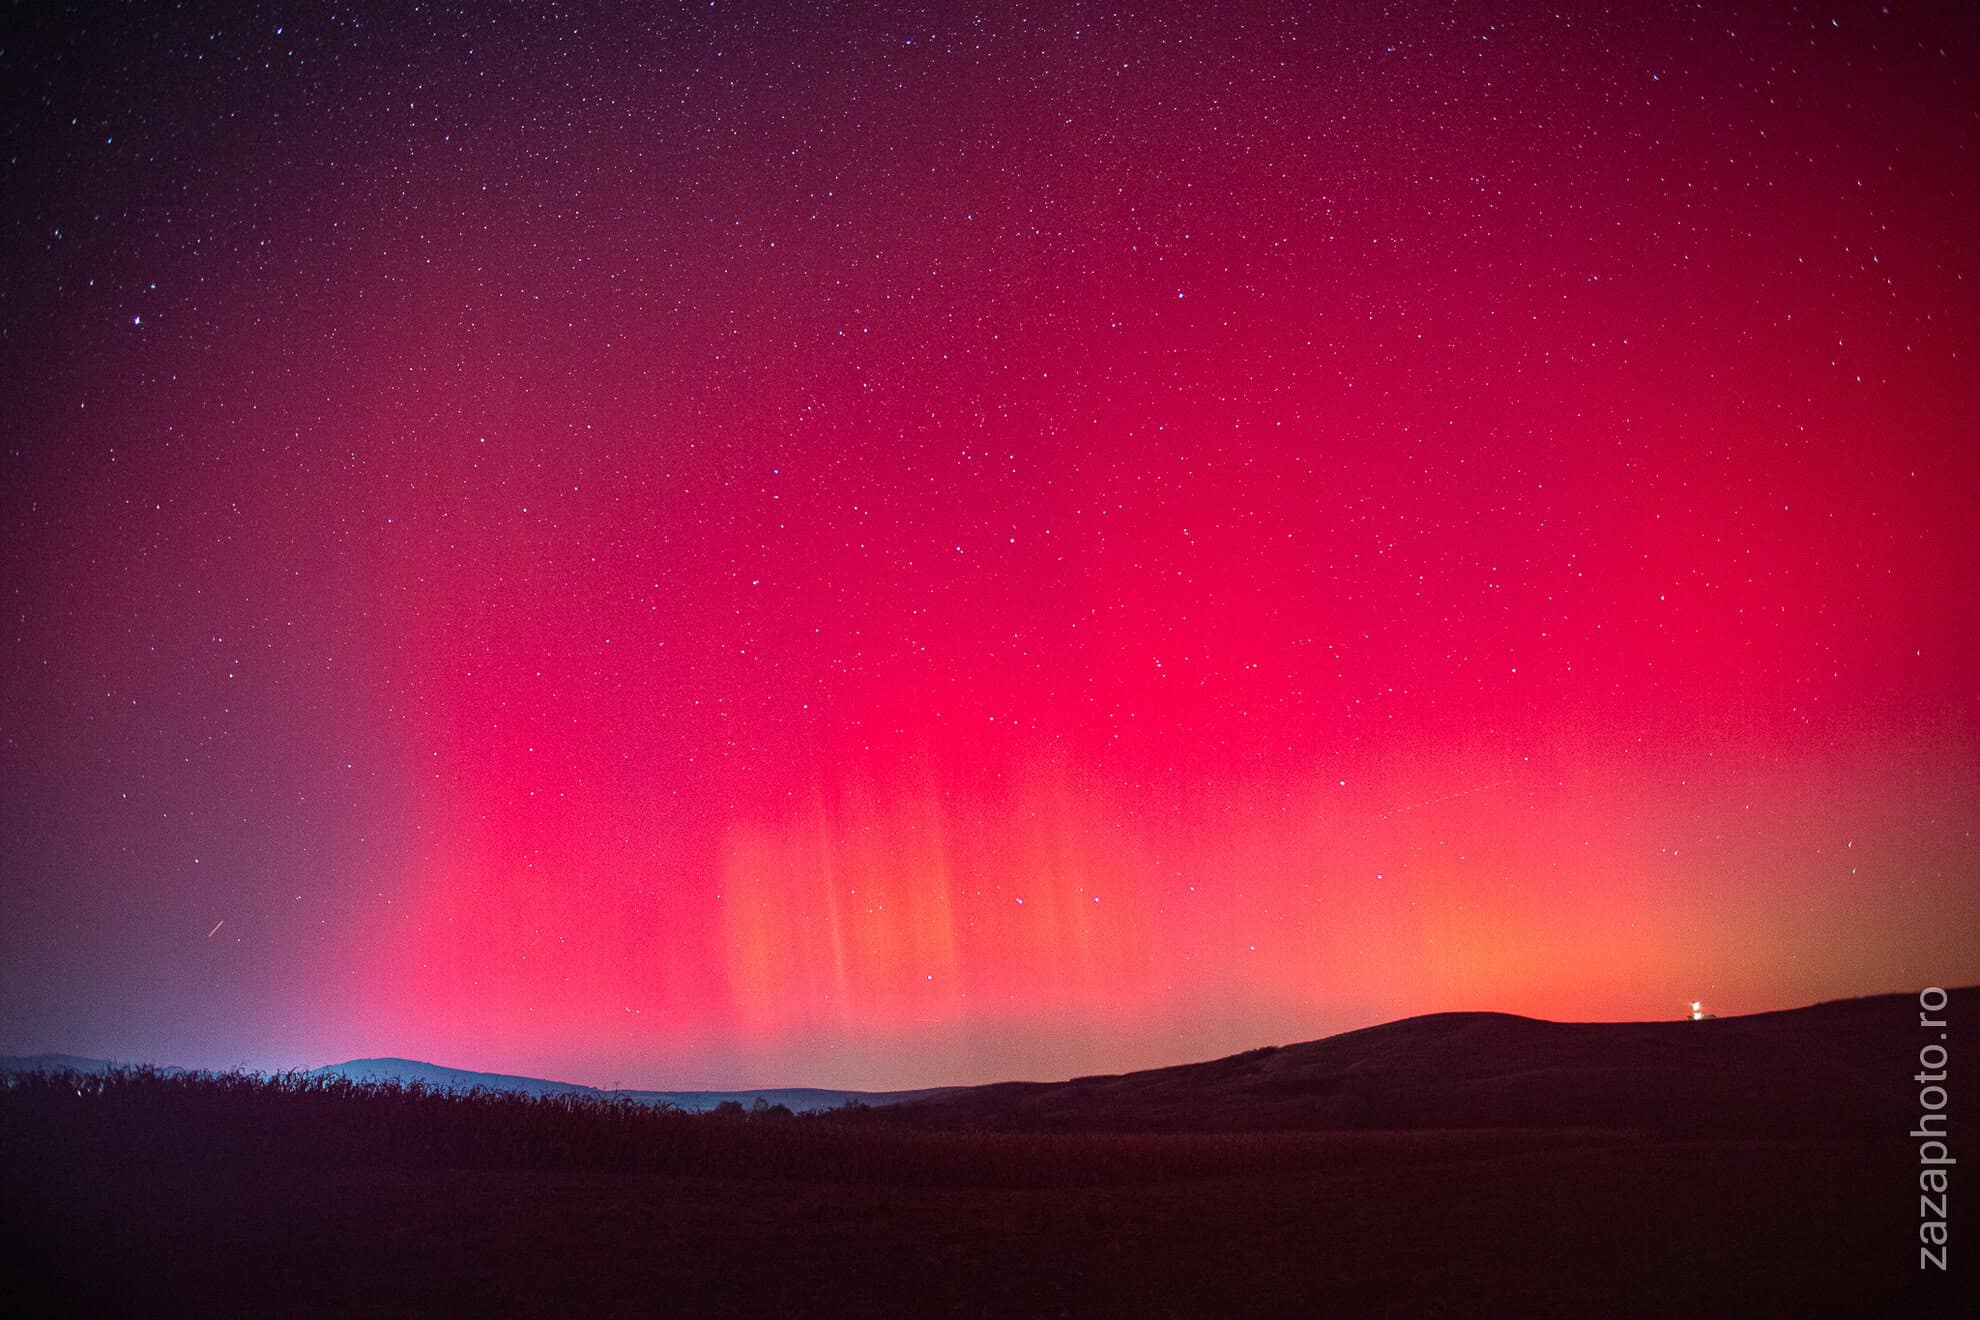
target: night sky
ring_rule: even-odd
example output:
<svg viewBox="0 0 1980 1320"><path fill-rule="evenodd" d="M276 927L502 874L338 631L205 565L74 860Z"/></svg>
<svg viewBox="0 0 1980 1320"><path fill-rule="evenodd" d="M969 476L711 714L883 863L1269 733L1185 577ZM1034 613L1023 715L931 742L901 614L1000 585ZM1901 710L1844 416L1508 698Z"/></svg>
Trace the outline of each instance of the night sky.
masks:
<svg viewBox="0 0 1980 1320"><path fill-rule="evenodd" d="M0 522L0 1049L269 1068L384 1053L608 1085L926 1085L1160 1066L1441 1009L1494 1009L1561 1018L1663 1018L1980 980L1980 259L1980 39L1966 6L1419 3L1179 8L719 4L673 7L324 5L11 7L5 17Z"/></svg>

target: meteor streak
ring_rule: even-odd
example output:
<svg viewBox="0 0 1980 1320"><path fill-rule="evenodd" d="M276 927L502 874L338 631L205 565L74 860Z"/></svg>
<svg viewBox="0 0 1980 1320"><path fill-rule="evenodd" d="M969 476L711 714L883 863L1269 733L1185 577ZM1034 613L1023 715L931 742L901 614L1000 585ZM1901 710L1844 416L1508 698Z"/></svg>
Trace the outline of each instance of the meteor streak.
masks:
<svg viewBox="0 0 1980 1320"><path fill-rule="evenodd" d="M1379 818L1386 819L1407 812L1468 796L1512 783L1512 779L1503 779L1488 784L1398 807L1380 813Z"/></svg>

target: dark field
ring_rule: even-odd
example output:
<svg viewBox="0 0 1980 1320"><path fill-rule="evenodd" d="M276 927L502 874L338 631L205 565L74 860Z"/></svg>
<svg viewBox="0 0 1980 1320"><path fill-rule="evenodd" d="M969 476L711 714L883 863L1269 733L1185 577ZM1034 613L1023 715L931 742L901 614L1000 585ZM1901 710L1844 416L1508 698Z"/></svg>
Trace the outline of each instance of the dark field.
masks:
<svg viewBox="0 0 1980 1320"><path fill-rule="evenodd" d="M1190 1316L1315 1315L1962 1315L1970 1300L1955 1185L1949 1275L1918 1270L1917 1144L1866 1096L1866 1122L1851 1126L1775 1051L1766 1075L1741 1076L1707 1043L1715 1088L1747 1084L1749 1104L1687 1124L1549 1126L1503 1118L1491 1129L1162 1132L989 1130L994 1110L980 1107L968 1128L930 1125L938 1114L691 1116L618 1105L454 1096L411 1088L225 1078L17 1079L0 1097L6 1176L5 1233L24 1253L5 1309L25 1314ZM1830 1007L1836 1032L1806 1063L1824 1079L1914 1048L1917 1029L1897 998ZM1589 1057L1588 1027L1552 1062L1524 1050L1494 1095L1537 1069L1593 1119L1596 1080L1617 1070ZM1820 1037L1819 1017L1728 1019L1723 1039ZM1245 1121L1229 1060L1212 1072L1225 1118ZM1425 1028L1406 1022L1362 1044L1373 1061ZM1699 1035L1658 1056L1676 1088ZM1173 1069L1162 1072L1163 1114L1179 1122ZM1258 1083L1273 1098L1287 1091L1284 1059ZM1903 1023L1889 1044L1844 1026ZM1076 1108L1054 1102L1051 1122L1077 1129ZM1420 1095L1397 1114L1440 1111ZM1916 1090L1899 1071L1885 1099ZM1523 1099L1507 1112L1541 1119Z"/></svg>
<svg viewBox="0 0 1980 1320"><path fill-rule="evenodd" d="M1275 1172L1240 1147L1232 1162L1249 1171L1059 1186L1009 1185L1057 1178L988 1177L951 1186L672 1176L561 1169L200 1168L47 1172L9 1196L9 1237L28 1246L14 1301L30 1312L82 1314L111 1309L215 1314L818 1315L1898 1315L1934 1313L1916 1267L1909 1149L1885 1144L1654 1141L1594 1133L1523 1134L1514 1139L1423 1133L1314 1135L1274 1150ZM1044 1142L1027 1154L1049 1168L1064 1148ZM1159 1143L1193 1146L1207 1139L1172 1135Z"/></svg>

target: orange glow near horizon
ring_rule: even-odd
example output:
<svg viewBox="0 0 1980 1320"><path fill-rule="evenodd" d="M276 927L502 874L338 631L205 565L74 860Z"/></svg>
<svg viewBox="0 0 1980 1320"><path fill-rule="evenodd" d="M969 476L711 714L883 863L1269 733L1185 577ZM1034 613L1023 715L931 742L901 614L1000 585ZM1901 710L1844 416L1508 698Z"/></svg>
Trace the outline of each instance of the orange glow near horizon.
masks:
<svg viewBox="0 0 1980 1320"><path fill-rule="evenodd" d="M1475 4L921 12L908 27L870 7L611 6L591 15L388 5L359 25L303 0L282 35L150 5L26 28L0 59L20 72L0 530L8 569L0 711L0 1051L279 1066L379 1055L625 1086L926 1086L1162 1065L1447 1009L1606 1019L1737 1013L1980 978L1980 179L1971 155L1973 43L1933 11L1863 5L1835 25L1783 7L1592 6L1546 16Z"/></svg>

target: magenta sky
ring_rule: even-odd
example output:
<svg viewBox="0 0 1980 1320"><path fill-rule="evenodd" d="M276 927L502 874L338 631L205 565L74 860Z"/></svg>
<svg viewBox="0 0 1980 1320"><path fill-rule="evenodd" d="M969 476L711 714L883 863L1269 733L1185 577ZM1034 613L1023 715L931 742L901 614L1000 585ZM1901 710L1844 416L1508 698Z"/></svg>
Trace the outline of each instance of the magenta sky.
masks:
<svg viewBox="0 0 1980 1320"><path fill-rule="evenodd" d="M611 1085L921 1085L1165 1064L1436 1009L1489 1008L1561 1017L1673 1017L1694 996L1728 1013L1980 977L1975 551L1979 46L1971 17L1898 6L1258 6L1195 20L1082 6L838 13L719 4L631 20L602 13L278 6L255 15L39 14L6 41L4 512L0 1049L268 1066L385 1053Z"/></svg>

